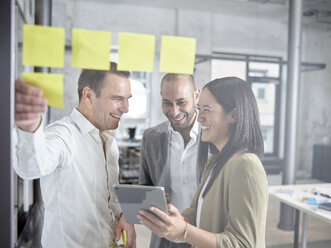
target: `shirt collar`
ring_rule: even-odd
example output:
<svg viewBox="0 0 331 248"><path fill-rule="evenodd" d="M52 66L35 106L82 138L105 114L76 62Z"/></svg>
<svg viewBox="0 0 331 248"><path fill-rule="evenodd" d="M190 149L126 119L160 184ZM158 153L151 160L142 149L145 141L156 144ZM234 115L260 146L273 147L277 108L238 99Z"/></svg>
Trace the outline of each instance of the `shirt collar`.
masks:
<svg viewBox="0 0 331 248"><path fill-rule="evenodd" d="M193 136L197 136L199 133L199 123L197 121L197 115L196 118L192 128L190 132L190 136L192 137Z"/></svg>
<svg viewBox="0 0 331 248"><path fill-rule="evenodd" d="M190 132L190 136L192 140L193 138L195 144L196 140L197 141L199 133L199 125L197 121L197 115L196 118L192 128Z"/></svg>
<svg viewBox="0 0 331 248"><path fill-rule="evenodd" d="M98 129L81 113L75 108L74 108L71 114L72 119L73 119L81 131L83 133L87 133L91 134L95 141L99 143L100 141L101 143L100 134L100 133ZM114 135L114 130L106 130L102 132L103 137L105 141L106 142L112 142L114 138L115 134Z"/></svg>
<svg viewBox="0 0 331 248"><path fill-rule="evenodd" d="M92 131L95 132L96 130L99 134L99 132L95 126L81 113L75 108L74 108L71 114L72 119L73 119L83 134L84 133L88 133Z"/></svg>

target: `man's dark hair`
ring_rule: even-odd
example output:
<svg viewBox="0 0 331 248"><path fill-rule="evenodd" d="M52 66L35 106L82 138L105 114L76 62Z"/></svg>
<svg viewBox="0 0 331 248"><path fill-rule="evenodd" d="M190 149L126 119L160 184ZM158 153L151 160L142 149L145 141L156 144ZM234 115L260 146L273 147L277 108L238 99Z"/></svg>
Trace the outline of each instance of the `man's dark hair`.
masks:
<svg viewBox="0 0 331 248"><path fill-rule="evenodd" d="M83 69L80 75L78 82L78 87L79 103L81 100L82 96L82 92L85 87L87 87L91 88L96 95L96 97L100 97L101 90L103 87L104 79L107 73L109 73L117 75L122 77L129 78L130 76L130 72L126 71L118 71L117 69L117 65L115 62L111 62L110 65L110 69L108 70L93 70Z"/></svg>
<svg viewBox="0 0 331 248"><path fill-rule="evenodd" d="M260 126L259 113L257 103L254 95L248 83L245 81L236 77L227 77L213 80L205 85L203 89L208 89L215 99L222 107L226 113L229 113L235 109L236 122L230 125L230 136L228 141L220 152L212 143L206 142L201 142L199 148L199 163L207 164L208 150L212 154L211 158L208 162L208 166L214 166L211 178L203 193L203 197L204 197L225 164L236 152L249 153L254 153L261 159L264 152L263 138Z"/></svg>

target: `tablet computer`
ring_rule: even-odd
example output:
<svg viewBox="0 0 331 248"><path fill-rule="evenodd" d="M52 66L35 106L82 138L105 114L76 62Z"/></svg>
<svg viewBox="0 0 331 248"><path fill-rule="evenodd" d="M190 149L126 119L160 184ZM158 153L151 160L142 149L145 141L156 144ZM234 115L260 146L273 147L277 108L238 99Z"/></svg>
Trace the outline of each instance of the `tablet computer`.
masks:
<svg viewBox="0 0 331 248"><path fill-rule="evenodd" d="M152 205L156 207L167 213L168 213L166 200L164 188L159 186L148 186L138 185L118 184L114 184L113 188L116 194L121 207L125 218L128 223L133 224L141 224L136 216L141 209L149 211L149 209Z"/></svg>

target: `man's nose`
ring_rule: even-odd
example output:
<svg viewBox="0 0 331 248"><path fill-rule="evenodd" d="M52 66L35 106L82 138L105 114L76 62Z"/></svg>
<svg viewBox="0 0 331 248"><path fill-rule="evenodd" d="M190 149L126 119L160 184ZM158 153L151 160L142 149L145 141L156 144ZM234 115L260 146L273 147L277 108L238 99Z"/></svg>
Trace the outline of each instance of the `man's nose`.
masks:
<svg viewBox="0 0 331 248"><path fill-rule="evenodd" d="M123 101L121 105L120 110L121 112L126 113L129 111L129 104L128 100L124 101Z"/></svg>
<svg viewBox="0 0 331 248"><path fill-rule="evenodd" d="M171 112L172 116L177 116L180 112L179 107L177 105L173 105L172 110L171 108Z"/></svg>

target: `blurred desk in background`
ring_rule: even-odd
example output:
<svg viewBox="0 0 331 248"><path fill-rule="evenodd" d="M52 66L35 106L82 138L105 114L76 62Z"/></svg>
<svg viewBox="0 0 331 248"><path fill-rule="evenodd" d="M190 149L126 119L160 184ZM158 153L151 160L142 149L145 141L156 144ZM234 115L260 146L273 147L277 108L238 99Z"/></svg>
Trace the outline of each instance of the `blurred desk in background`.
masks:
<svg viewBox="0 0 331 248"><path fill-rule="evenodd" d="M302 227L301 238L302 248L306 248L306 233L307 219L308 215L313 216L327 222L331 224L331 211L329 211L318 208L318 205L314 204L308 204L311 202L305 200L310 199L314 199L318 202L323 202L327 201L331 202L331 198L324 197L317 194L318 189L331 190L331 183L324 184L303 184L291 185L269 186L269 195L276 198L281 201L281 202L294 208L296 212L295 217L295 221L294 248L298 248L299 228L300 216L300 212L302 212Z"/></svg>

